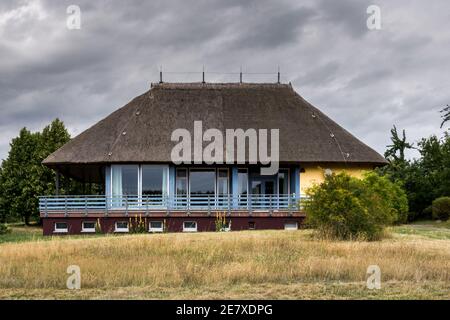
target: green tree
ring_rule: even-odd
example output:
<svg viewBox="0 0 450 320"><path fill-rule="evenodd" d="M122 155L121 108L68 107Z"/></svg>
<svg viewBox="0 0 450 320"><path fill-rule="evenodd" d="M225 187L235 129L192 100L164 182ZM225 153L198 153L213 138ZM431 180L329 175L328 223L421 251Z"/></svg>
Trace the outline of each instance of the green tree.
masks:
<svg viewBox="0 0 450 320"><path fill-rule="evenodd" d="M63 123L59 119L55 119L51 124L44 128L42 132L32 133L24 127L20 132L18 137L13 139L10 145L10 150L7 159L3 161L0 173L0 209L4 210L4 219L15 220L20 219L29 225L30 219L39 219L38 202L38 195L55 194L55 172L43 166L42 162L46 157L59 148L71 138ZM67 178L62 179L65 188L61 191L69 192L80 186Z"/></svg>
<svg viewBox="0 0 450 320"><path fill-rule="evenodd" d="M11 148L7 158L2 165L2 200L4 208L10 218L22 219L25 223L29 223L31 217L36 217L38 214L37 206L38 202L36 195L40 193L39 182L40 177L39 173L40 169L40 164L37 158L40 135L39 133L32 133L24 127L20 132L18 137L13 139L10 145Z"/></svg>
<svg viewBox="0 0 450 320"><path fill-rule="evenodd" d="M450 121L450 105L445 106L440 112L443 113L441 117L442 117L442 122L440 128L442 128L447 121Z"/></svg>
<svg viewBox="0 0 450 320"><path fill-rule="evenodd" d="M387 146L387 149L384 155L386 159L391 162L403 164L406 162L405 157L405 150L413 148L413 144L408 143L406 140L406 134L404 129L402 132L402 137L400 138L395 124L391 130L391 138L392 144Z"/></svg>

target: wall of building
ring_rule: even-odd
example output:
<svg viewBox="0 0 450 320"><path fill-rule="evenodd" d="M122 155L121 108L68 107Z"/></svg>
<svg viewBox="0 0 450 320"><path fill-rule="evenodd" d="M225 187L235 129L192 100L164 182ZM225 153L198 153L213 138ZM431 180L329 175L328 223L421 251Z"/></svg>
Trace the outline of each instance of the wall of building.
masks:
<svg viewBox="0 0 450 320"><path fill-rule="evenodd" d="M300 229L305 217L233 217L226 220L231 219L231 231L249 230L253 226L255 230L272 229L284 229L286 223L291 223L296 222ZM83 218L79 217L75 218L47 218L43 219L43 235L70 235L82 234L82 222L87 221L96 222L97 218ZM147 224L151 221L165 221L167 226L168 232L183 232L183 222L188 221L193 221L197 222L197 226L198 232L211 232L216 231L215 221L215 217L168 217L164 218L145 218ZM114 233L115 225L116 221L129 221L129 218L111 217L98 218L101 224L103 233ZM54 233L55 222L65 222L68 226L68 233Z"/></svg>
<svg viewBox="0 0 450 320"><path fill-rule="evenodd" d="M324 180L324 174L325 170L330 169L332 172L337 173L345 172L354 177L358 178L362 178L363 174L366 172L374 169L374 167L370 165L354 164L349 164L345 165L341 164L320 164L316 165L307 165L301 166L305 171L300 173L300 191L303 196L306 192L306 190L315 184L321 184Z"/></svg>

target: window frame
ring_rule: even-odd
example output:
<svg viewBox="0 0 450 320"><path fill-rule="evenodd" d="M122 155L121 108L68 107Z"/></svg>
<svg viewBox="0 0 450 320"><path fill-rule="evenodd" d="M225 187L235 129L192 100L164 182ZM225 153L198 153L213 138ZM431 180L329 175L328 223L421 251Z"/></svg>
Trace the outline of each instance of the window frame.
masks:
<svg viewBox="0 0 450 320"><path fill-rule="evenodd" d="M68 233L69 227L69 226L67 222L55 222L54 225L54 231L52 232L57 233ZM66 226L66 228L59 228L58 229L57 224L65 224Z"/></svg>
<svg viewBox="0 0 450 320"><path fill-rule="evenodd" d="M291 183L290 179L291 171L290 173L290 168L281 168L278 170L277 179L277 192L278 196L283 195L290 195L291 189L290 183ZM280 171L287 171L286 180L287 178L287 186L288 192L284 194L280 194Z"/></svg>
<svg viewBox="0 0 450 320"><path fill-rule="evenodd" d="M149 225L148 226L149 230L148 231L152 233L160 233L164 232L164 225L163 221L149 221ZM156 222L159 223L161 223L161 227L159 228L155 228L151 227L151 224Z"/></svg>
<svg viewBox="0 0 450 320"><path fill-rule="evenodd" d="M114 225L115 227L115 228L114 232L117 233L128 233L129 231L129 222L127 221L115 221ZM125 230L125 228L118 228L117 224L119 223L126 223L127 226Z"/></svg>
<svg viewBox="0 0 450 320"><path fill-rule="evenodd" d="M298 222L296 221L288 221L284 223L284 230L289 231L293 231L298 230ZM295 223L295 228L287 228L287 224L288 226L289 224L294 225Z"/></svg>
<svg viewBox="0 0 450 320"><path fill-rule="evenodd" d="M96 232L95 227L96 221L82 221L82 227L81 232L84 233L94 233ZM84 225L86 223L93 223L94 225L94 227L92 228L85 228Z"/></svg>
<svg viewBox="0 0 450 320"><path fill-rule="evenodd" d="M188 220L190 221L183 221L183 232L198 232L198 225L197 221L192 221ZM186 228L185 225L187 223L195 223L195 228Z"/></svg>

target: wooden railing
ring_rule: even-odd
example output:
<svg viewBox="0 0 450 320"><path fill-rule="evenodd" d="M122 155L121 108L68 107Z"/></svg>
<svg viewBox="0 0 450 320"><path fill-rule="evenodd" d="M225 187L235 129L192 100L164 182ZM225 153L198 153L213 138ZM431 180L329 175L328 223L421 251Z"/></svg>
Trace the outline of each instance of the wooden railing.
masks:
<svg viewBox="0 0 450 320"><path fill-rule="evenodd" d="M234 196L230 194L224 195L205 195L192 195L188 196L184 195L172 196L159 195L131 196L114 196L110 197L102 196L45 196L39 198L39 206L40 212L46 215L57 212L69 214L72 212L83 212L88 213L94 211L105 211L105 213L112 211L143 211L147 212L156 211L215 211L219 210L236 211L241 211L243 210L251 212L257 210L287 210L291 211L300 209L301 200L305 198L294 195L246 195Z"/></svg>

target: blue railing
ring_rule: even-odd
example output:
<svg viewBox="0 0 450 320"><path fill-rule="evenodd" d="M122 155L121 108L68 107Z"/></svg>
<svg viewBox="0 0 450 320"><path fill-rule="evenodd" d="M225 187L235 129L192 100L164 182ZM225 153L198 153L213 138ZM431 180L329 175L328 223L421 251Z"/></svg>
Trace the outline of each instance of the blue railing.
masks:
<svg viewBox="0 0 450 320"><path fill-rule="evenodd" d="M39 208L41 213L64 212L66 213L83 211L87 213L95 211L109 212L110 211L131 211L135 210L148 212L165 210L172 211L188 211L192 210L199 211L223 210L234 211L244 210L248 211L261 210L299 210L302 197L294 195L244 195L236 196L229 194L227 195L194 195L188 196L184 195L172 196L159 195L133 196L114 196L110 197L102 196L47 196L39 198Z"/></svg>

